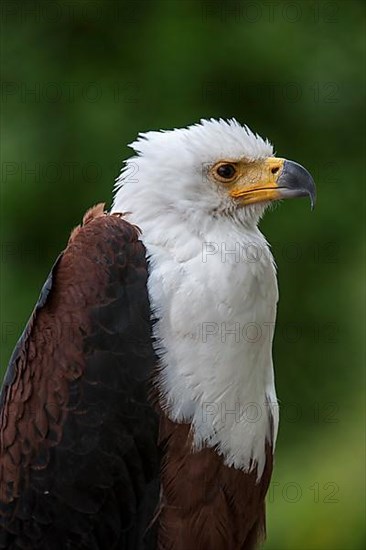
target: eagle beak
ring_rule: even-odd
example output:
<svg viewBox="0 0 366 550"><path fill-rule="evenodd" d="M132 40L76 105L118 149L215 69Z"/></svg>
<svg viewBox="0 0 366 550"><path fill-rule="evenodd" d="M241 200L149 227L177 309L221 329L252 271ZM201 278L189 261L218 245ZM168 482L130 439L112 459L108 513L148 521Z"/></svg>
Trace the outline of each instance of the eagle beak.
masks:
<svg viewBox="0 0 366 550"><path fill-rule="evenodd" d="M261 202L271 201L290 198L310 196L311 208L314 207L316 200L316 190L314 180L308 171L302 166L296 162L279 158L271 157L260 163L254 163L243 185L243 178L240 178L231 190L230 194L233 198L238 199L245 205Z"/></svg>

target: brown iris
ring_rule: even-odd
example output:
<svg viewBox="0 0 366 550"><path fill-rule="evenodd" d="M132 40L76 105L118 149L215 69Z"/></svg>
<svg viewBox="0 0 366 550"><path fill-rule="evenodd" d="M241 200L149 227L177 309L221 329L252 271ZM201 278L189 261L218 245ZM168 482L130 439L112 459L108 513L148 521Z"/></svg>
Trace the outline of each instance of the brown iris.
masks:
<svg viewBox="0 0 366 550"><path fill-rule="evenodd" d="M237 169L235 165L231 163L223 163L216 167L216 175L223 181L231 182L236 176L237 174Z"/></svg>

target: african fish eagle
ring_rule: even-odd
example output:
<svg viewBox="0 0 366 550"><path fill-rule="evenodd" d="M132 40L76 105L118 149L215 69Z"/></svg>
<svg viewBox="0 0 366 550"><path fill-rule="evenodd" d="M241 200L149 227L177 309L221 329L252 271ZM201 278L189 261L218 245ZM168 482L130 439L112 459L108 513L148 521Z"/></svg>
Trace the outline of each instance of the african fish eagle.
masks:
<svg viewBox="0 0 366 550"><path fill-rule="evenodd" d="M315 184L310 174L299 164L274 156L271 144L234 120L210 120L186 128L144 133L131 145L136 155L127 160L116 185L113 207L108 214L101 204L89 210L51 270L30 319L12 355L2 386L0 428L0 549L73 550L121 549L228 550L252 549L263 538L265 526L265 497L271 477L278 420L271 347L278 295L275 265L266 240L257 227L262 214L274 200L306 196L315 201Z"/></svg>

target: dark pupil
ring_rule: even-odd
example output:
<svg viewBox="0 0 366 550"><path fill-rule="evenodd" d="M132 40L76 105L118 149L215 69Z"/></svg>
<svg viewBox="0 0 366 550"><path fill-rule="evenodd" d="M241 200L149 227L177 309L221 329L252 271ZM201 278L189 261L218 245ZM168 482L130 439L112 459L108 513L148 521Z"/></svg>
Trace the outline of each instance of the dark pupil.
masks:
<svg viewBox="0 0 366 550"><path fill-rule="evenodd" d="M224 178L229 179L233 177L235 173L235 169L233 165L227 164L218 167L217 172L219 176Z"/></svg>

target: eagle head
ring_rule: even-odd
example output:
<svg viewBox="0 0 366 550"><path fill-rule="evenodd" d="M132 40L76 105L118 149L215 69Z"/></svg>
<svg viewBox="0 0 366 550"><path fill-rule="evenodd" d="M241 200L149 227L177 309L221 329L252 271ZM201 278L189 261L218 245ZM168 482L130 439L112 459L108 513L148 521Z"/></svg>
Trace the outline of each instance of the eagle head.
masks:
<svg viewBox="0 0 366 550"><path fill-rule="evenodd" d="M316 200L315 184L309 172L298 163L274 156L272 144L235 120L209 119L185 128L163 131L152 131L140 134L137 140L130 144L137 155L127 160L116 185L115 209L119 207L133 211L142 207L147 209L150 216L174 212L180 217L186 219L192 227L205 225L205 220L211 220L221 216L227 216L239 223L246 225L256 225L266 209L274 201L288 198L310 196L312 208Z"/></svg>

